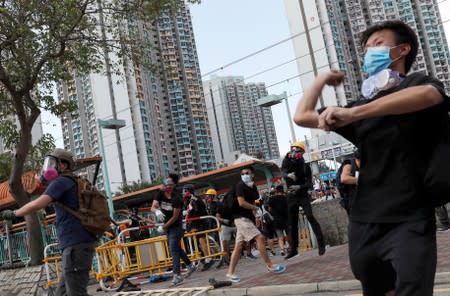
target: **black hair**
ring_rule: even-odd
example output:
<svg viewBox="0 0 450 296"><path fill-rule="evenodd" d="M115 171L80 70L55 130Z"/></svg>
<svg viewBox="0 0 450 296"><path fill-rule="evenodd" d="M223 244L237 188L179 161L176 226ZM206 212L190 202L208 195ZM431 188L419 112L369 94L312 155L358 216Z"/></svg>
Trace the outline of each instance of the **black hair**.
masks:
<svg viewBox="0 0 450 296"><path fill-rule="evenodd" d="M169 178L171 178L175 185L179 183L178 182L180 178L181 177L177 174L175 173L171 173L167 176L169 176Z"/></svg>
<svg viewBox="0 0 450 296"><path fill-rule="evenodd" d="M284 188L283 185L279 185L277 186L276 186L275 190L278 192L284 192Z"/></svg>
<svg viewBox="0 0 450 296"><path fill-rule="evenodd" d="M253 167L254 166L247 166L249 167L245 167L241 169L241 171L244 170L250 170L253 174L255 171Z"/></svg>
<svg viewBox="0 0 450 296"><path fill-rule="evenodd" d="M369 38L373 33L384 30L389 30L393 32L396 36L396 45L399 45L403 43L406 43L410 45L411 49L405 59L405 69L407 74L411 68L413 63L416 58L419 46L418 42L417 35L412 28L403 22L399 20L391 20L382 22L373 25L361 33L361 44L364 48Z"/></svg>

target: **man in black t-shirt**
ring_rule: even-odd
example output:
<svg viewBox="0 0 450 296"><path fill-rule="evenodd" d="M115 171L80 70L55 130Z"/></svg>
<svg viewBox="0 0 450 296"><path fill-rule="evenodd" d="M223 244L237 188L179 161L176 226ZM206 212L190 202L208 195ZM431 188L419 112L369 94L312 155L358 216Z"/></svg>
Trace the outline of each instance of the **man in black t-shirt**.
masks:
<svg viewBox="0 0 450 296"><path fill-rule="evenodd" d="M181 211L183 204L180 190L175 190L176 186L174 179L178 180L178 178L169 177L164 180L163 184L162 191L153 202L152 208L161 210L164 216L164 224L162 227L167 234L170 254L173 262L173 272L174 276L172 281L172 285L175 286L179 285L183 283L183 279L181 275L180 260L181 258L186 265L187 271L184 277L188 277L195 269L195 265L191 264L190 260L180 245L182 239L184 234L184 230L182 226L182 218Z"/></svg>
<svg viewBox="0 0 450 296"><path fill-rule="evenodd" d="M366 98L344 108L336 107L314 110L324 85L337 86L344 78L344 74L337 71L321 73L305 92L297 107L294 121L301 126L335 131L357 145L361 158L357 191L351 207L349 230L349 253L352 270L356 278L361 281L364 295L432 296L437 257L434 209L429 190L425 183L425 175L430 163L430 158L438 145L448 140L448 110L450 99L445 93L442 82L418 72L406 76L416 57L419 47L416 33L402 21L386 21L374 25L362 33L361 44L365 51L363 70L370 76L363 83L362 91ZM422 144L418 146L418 135Z"/></svg>
<svg viewBox="0 0 450 296"><path fill-rule="evenodd" d="M267 252L265 245L265 238L258 229L255 224L255 213L259 208L255 205L255 201L259 198L258 190L254 182L254 171L252 167L241 169L241 181L236 186L236 196L238 205L234 211L234 221L237 230L235 242L235 247L232 254L230 264L226 276L233 282L240 282L240 277L234 274L236 266L242 250L244 242L248 242L253 239L255 239L261 256L265 262L268 270L275 273L281 273L285 271L285 266L281 265L274 265L269 258Z"/></svg>

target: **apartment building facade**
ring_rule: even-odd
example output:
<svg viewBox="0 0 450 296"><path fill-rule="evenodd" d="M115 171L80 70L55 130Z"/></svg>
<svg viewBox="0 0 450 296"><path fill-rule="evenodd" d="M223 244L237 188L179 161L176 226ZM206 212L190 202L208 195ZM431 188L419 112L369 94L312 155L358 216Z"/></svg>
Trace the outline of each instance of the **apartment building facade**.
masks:
<svg viewBox="0 0 450 296"><path fill-rule="evenodd" d="M233 163L241 153L264 159L274 159L280 156L272 113L270 108L259 107L257 104L258 99L268 95L266 88L264 83L246 83L243 77L237 76L232 76L222 77L216 76L211 79L203 82L207 109L210 122L215 158L219 167L220 166Z"/></svg>
<svg viewBox="0 0 450 296"><path fill-rule="evenodd" d="M334 88L326 87L323 92L317 107L336 105L344 106L348 103L362 98L360 87L365 77L361 69L363 61L363 50L360 44L360 34L369 26L380 21L392 19L399 19L411 26L419 36L419 47L416 61L413 65L411 72L422 72L433 76L443 82L447 93L450 93L450 80L449 73L450 55L437 0L430 0L316 0L312 1L298 0L284 0L291 34L296 36L292 41L297 60L302 88L306 89L314 80L317 73L333 69L345 72L345 79L342 85ZM322 136L323 132L316 129L311 129L312 138Z"/></svg>
<svg viewBox="0 0 450 296"><path fill-rule="evenodd" d="M79 109L62 117L63 139L65 148L71 150L76 157L87 157L101 154L100 147L103 142L109 177L113 190L124 183L143 181L150 182L155 181L171 172L177 172L184 176L205 172L216 168L200 73L194 35L188 7L182 4L175 13L165 11L151 27L138 23L130 23L143 41L143 44L152 44L146 48L146 60L155 67L151 70L136 63L123 64L122 75L117 76L111 72L107 75L94 74L84 75L74 75L72 80L58 84L58 100L76 100ZM115 119L124 120L126 125L117 130L102 128L103 138L99 139L99 120ZM117 63L117 58L110 54L112 61ZM100 177L100 183L104 180Z"/></svg>
<svg viewBox="0 0 450 296"><path fill-rule="evenodd" d="M303 88L307 87L315 77L314 71L310 71L314 62L318 72L330 69L344 71L346 75L343 85L335 89L328 89L324 95L328 98L324 105L333 104L344 105L349 102L361 99L360 90L361 83L365 78L361 70L363 59L363 49L360 44L360 35L366 28L375 23L385 20L399 19L411 26L419 37L419 46L417 58L411 70L413 72L422 72L433 76L443 82L447 92L450 93L450 80L449 73L450 55L437 0L345 0L317 0L313 1L295 0L284 0L292 35L300 33L299 37L293 39L293 43L297 56L302 56L297 61L300 73L309 72L302 75L301 79ZM311 44L310 51L304 44Z"/></svg>

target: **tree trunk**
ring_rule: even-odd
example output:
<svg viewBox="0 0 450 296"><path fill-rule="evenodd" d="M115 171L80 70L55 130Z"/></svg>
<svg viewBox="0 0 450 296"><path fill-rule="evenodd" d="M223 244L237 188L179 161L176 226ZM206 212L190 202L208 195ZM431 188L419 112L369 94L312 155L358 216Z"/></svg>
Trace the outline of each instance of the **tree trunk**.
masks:
<svg viewBox="0 0 450 296"><path fill-rule="evenodd" d="M41 224L39 219L37 213L30 214L25 217L28 232L28 238L27 236L28 241L29 249L31 260L29 265L34 266L43 264L43 260L44 256L43 252L44 248L44 244L42 234Z"/></svg>
<svg viewBox="0 0 450 296"><path fill-rule="evenodd" d="M28 117L22 108L21 110L17 110L17 115L19 119L20 127L20 140L16 147L15 156L9 182L10 192L20 207L29 202L30 198L28 194L25 190L22 183L22 177L26 158L32 143L32 139L31 130L40 112L38 109L33 110ZM25 217L28 235L28 243L31 259L30 266L42 264L43 254L43 249L44 247L40 222L36 213L33 213ZM21 101L23 98L14 98L14 100Z"/></svg>

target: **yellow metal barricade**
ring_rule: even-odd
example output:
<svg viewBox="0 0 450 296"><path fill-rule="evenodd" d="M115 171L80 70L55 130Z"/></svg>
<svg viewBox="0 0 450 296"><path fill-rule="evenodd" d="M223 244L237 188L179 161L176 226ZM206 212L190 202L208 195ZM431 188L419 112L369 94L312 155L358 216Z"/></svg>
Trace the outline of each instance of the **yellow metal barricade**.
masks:
<svg viewBox="0 0 450 296"><path fill-rule="evenodd" d="M172 266L172 259L169 252L168 240L166 235L162 235L138 241L130 242L125 242L124 236L126 232L149 227L157 227L163 224L154 224L141 227L127 228L121 232L115 240L96 248L97 268L96 277L99 282L102 289L106 291L115 291L118 287L117 283L125 278L133 279L132 276L144 273L150 275L163 275L171 272L165 271ZM199 232L193 232L185 233L181 245L190 259L194 262L207 258L219 258L224 255L223 247L219 239L217 242L213 237L218 235L221 230L218 220L212 216L204 216L193 219L215 219L217 227ZM201 237L205 238L207 243L207 255L200 252L198 240Z"/></svg>
<svg viewBox="0 0 450 296"><path fill-rule="evenodd" d="M47 288L50 288L56 285L59 281L61 273L60 266L61 257L58 253L58 255L50 255L50 253L57 253L53 251L52 250L58 247L58 243L48 244L44 249L44 259L43 261L45 265L45 269L47 280Z"/></svg>
<svg viewBox="0 0 450 296"><path fill-rule="evenodd" d="M168 274L167 269L172 266L172 259L169 252L167 237L166 235L162 235L138 241L130 242L125 242L125 234L131 231L146 228L154 228L163 224L153 224L149 225L124 229L115 239L111 240L96 248L95 259L93 263L93 268L96 279L104 291L116 291L120 285L121 281L125 279L134 279L139 278L138 274L146 274L147 276ZM191 220L204 219L215 219L217 227L202 231L185 233L181 245L191 260L195 262L208 258L215 258L219 259L224 255L223 246L218 238L221 230L218 219L212 216L202 216ZM44 251L44 260L47 279L47 285L50 289L58 283L61 276L61 271L60 267L61 259L61 255L51 255L57 252L51 251L59 245L55 243L47 246ZM198 241L201 238L205 238L207 246L207 250L206 254L202 254Z"/></svg>

